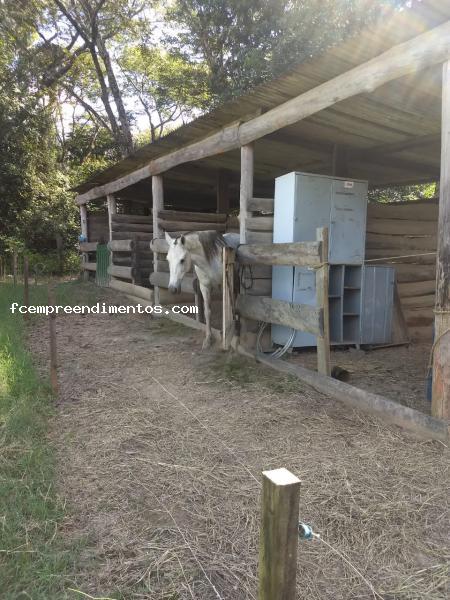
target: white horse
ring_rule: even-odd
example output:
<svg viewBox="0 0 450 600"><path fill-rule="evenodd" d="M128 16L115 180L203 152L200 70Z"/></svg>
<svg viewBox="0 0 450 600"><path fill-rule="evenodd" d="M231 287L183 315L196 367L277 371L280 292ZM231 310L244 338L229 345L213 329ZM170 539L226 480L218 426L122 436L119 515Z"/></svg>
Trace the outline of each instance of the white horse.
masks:
<svg viewBox="0 0 450 600"><path fill-rule="evenodd" d="M222 250L225 245L236 249L239 244L239 234L222 234L215 231L202 231L200 232L192 232L173 238L166 232L165 237L169 247L167 258L170 270L169 289L170 293L179 293L181 289L181 282L184 276L191 268L193 263L199 283L201 292L204 302L204 309L206 325L206 336L203 343L203 349L208 348L212 343L211 324L211 299L213 287L219 287L222 283Z"/></svg>

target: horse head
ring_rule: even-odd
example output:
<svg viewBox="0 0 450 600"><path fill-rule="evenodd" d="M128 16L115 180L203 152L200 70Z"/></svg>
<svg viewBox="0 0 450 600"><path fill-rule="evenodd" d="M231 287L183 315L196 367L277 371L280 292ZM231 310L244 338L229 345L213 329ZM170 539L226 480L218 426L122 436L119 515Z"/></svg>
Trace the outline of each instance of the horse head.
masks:
<svg viewBox="0 0 450 600"><path fill-rule="evenodd" d="M181 290L181 282L184 276L191 268L191 256L189 251L186 246L186 241L185 236L181 235L180 237L172 238L166 231L165 237L169 247L167 255L167 259L169 263L169 268L170 274L168 290L172 293L179 293Z"/></svg>

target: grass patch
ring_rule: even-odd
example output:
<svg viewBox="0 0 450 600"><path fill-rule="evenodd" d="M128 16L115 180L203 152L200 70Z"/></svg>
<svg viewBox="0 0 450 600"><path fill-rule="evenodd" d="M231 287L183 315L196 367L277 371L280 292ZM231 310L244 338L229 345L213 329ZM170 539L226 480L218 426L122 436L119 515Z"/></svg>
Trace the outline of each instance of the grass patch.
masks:
<svg viewBox="0 0 450 600"><path fill-rule="evenodd" d="M69 597L64 590L74 584L68 573L74 573L73 564L80 548L66 545L59 532L59 527L64 516L64 505L56 492L54 482L55 474L54 453L48 438L48 423L54 411L54 402L48 381L40 379L33 366L31 358L25 347L25 327L22 315L9 312L12 302L22 303L23 287L0 283L0 565L1 597L10 600L22 598L37 600L59 599ZM56 299L59 304L89 303L96 300L98 290L91 286L85 286L70 282L57 286ZM30 304L45 304L47 299L46 286L30 286Z"/></svg>
<svg viewBox="0 0 450 600"><path fill-rule="evenodd" d="M259 363L238 355L231 353L222 353L215 356L213 361L210 362L207 367L215 377L244 387L248 387L256 384L262 385L274 392L282 394L295 393L300 391L302 386L301 382L293 376L287 375L280 375L269 369L264 369Z"/></svg>

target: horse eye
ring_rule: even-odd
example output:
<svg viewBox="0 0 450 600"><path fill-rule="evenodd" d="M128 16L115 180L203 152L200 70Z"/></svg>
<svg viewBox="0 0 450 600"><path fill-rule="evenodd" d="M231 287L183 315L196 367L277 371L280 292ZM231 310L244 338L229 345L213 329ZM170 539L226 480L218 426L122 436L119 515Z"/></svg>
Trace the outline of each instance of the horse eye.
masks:
<svg viewBox="0 0 450 600"><path fill-rule="evenodd" d="M184 264L185 260L186 259L181 259L180 262L182 264Z"/></svg>

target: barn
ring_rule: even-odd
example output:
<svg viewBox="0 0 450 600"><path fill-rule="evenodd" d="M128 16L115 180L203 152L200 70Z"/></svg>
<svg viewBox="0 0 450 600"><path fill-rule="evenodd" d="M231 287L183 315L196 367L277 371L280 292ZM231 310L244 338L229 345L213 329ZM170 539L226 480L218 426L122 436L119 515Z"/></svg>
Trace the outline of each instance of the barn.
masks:
<svg viewBox="0 0 450 600"><path fill-rule="evenodd" d="M275 180L286 173L300 172L368 182L370 188L440 181L440 198L390 204L368 203L366 227L364 264L389 265L395 267L398 341L432 341L434 331L432 415L448 419L450 415L450 285L450 174L450 3L437 0L422 0L408 10L386 13L379 24L303 63L277 79L264 84L181 127L84 182L76 190L81 219L83 263L86 272L97 271L94 255L98 243L108 241L113 260L109 267L110 287L149 302L169 302L167 264L162 243L150 246L151 239L163 237L163 231L176 232L210 230L239 232L242 245L264 245L273 243ZM268 262L255 268L247 295L267 298L272 294L272 270ZM255 345L257 324L246 316L242 318L247 349ZM183 290L189 300L197 293L193 277L185 279Z"/></svg>

